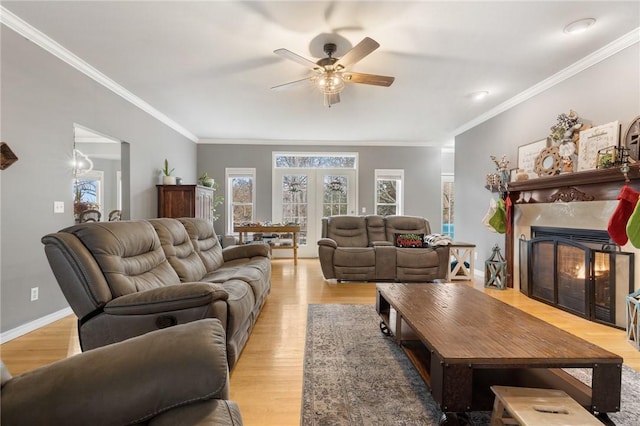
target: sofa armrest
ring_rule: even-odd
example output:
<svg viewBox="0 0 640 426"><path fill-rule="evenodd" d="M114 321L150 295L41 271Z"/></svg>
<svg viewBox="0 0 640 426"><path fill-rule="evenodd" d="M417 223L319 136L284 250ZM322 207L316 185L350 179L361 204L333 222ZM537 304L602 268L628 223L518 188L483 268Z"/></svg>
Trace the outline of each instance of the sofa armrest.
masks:
<svg viewBox="0 0 640 426"><path fill-rule="evenodd" d="M216 300L228 300L228 293L218 283L186 283L151 289L122 296L111 301L104 306L104 312L113 315L138 315L162 313L192 308L209 304Z"/></svg>
<svg viewBox="0 0 640 426"><path fill-rule="evenodd" d="M332 248L334 248L334 249L338 247L336 241L332 240L334 239L326 238L322 238L316 243L320 246L324 246Z"/></svg>
<svg viewBox="0 0 640 426"><path fill-rule="evenodd" d="M19 425L63 424L68 426L81 425L131 424L141 422L173 408L214 398L228 399L228 370L226 352L225 333L218 319L205 319L152 332L114 344L91 350L15 377L3 386L1 403L2 423Z"/></svg>
<svg viewBox="0 0 640 426"><path fill-rule="evenodd" d="M264 243L253 243L249 244L237 245L227 247L222 250L223 258L225 262L231 261L236 259L245 258L249 258L257 256L266 257L270 257L270 248L268 244Z"/></svg>
<svg viewBox="0 0 640 426"><path fill-rule="evenodd" d="M148 426L174 426L178 425L201 426L241 426L243 423L240 411L238 405L233 401L227 400L214 399L183 406L173 409L151 419Z"/></svg>

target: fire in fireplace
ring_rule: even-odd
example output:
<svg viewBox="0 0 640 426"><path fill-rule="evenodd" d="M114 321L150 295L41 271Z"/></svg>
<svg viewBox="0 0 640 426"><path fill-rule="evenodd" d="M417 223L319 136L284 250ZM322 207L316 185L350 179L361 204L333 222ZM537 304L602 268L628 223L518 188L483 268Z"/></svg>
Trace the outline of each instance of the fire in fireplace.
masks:
<svg viewBox="0 0 640 426"><path fill-rule="evenodd" d="M625 324L625 296L634 290L634 254L620 251L620 247L610 242L607 231L549 227L531 227L531 240L520 239L520 288L522 292L531 297L593 321L624 328Z"/></svg>

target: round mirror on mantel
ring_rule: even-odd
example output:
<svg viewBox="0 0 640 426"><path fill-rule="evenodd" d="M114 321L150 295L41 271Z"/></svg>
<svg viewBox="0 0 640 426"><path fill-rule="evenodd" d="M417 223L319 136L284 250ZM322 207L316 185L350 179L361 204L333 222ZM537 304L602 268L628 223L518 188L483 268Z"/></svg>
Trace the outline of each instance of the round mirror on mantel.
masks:
<svg viewBox="0 0 640 426"><path fill-rule="evenodd" d="M537 157L535 163L534 171L541 177L548 176L552 176L558 174L560 170L560 166L561 158L559 154L559 148L556 146L544 148Z"/></svg>

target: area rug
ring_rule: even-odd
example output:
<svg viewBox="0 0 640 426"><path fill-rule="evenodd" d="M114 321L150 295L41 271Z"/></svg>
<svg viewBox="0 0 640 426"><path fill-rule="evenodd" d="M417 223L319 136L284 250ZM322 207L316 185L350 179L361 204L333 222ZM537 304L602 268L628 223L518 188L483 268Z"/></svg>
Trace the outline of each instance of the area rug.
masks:
<svg viewBox="0 0 640 426"><path fill-rule="evenodd" d="M302 426L338 426L417 425L424 426L437 425L442 414L423 381L404 353L392 340L381 333L379 327L380 320L373 305L309 305L304 364L304 378L301 421ZM622 412L608 414L612 421L618 426L635 425L640 417L640 374L624 366L622 377ZM469 424L479 426L489 424L490 412L471 412L469 416ZM570 373L587 383L591 376L583 369L569 369Z"/></svg>

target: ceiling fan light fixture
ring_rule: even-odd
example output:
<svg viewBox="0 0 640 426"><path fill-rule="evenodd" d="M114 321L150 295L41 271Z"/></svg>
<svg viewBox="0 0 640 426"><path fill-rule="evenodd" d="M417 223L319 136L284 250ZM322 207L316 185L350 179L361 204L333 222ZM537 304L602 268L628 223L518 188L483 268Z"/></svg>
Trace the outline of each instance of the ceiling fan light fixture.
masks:
<svg viewBox="0 0 640 426"><path fill-rule="evenodd" d="M332 71L328 71L317 78L316 82L316 86L322 93L327 94L336 94L341 92L344 88L344 81L338 73Z"/></svg>
<svg viewBox="0 0 640 426"><path fill-rule="evenodd" d="M585 18L570 23L564 27L564 33L569 34L576 34L581 33L585 31L589 28L593 26L597 21L593 18Z"/></svg>

